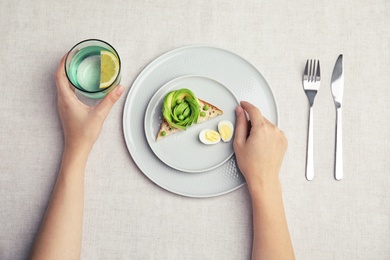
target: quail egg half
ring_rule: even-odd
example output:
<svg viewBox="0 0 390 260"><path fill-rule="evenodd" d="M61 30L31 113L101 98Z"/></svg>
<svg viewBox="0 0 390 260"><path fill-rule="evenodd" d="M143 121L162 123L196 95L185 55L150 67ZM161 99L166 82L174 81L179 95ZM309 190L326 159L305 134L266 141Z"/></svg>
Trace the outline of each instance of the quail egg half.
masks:
<svg viewBox="0 0 390 260"><path fill-rule="evenodd" d="M199 134L199 140L203 143L207 145L215 144L220 142L221 138L220 134L216 131L209 129L203 129Z"/></svg>
<svg viewBox="0 0 390 260"><path fill-rule="evenodd" d="M228 142L232 139L234 131L234 127L232 123L229 121L225 120L218 123L218 131L220 135L223 142Z"/></svg>
<svg viewBox="0 0 390 260"><path fill-rule="evenodd" d="M221 140L224 142L228 142L232 139L234 131L234 127L232 123L229 121L225 120L218 123L218 132L214 130L209 129L205 129L200 132L199 135L199 140L203 143L207 145L215 144L220 142Z"/></svg>

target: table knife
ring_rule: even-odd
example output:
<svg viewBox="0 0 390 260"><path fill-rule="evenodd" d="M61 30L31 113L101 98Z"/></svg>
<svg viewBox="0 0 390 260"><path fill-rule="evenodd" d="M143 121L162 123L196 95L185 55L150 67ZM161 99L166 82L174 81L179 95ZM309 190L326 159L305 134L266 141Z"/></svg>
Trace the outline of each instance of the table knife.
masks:
<svg viewBox="0 0 390 260"><path fill-rule="evenodd" d="M342 149L343 151L342 144L342 103L344 87L344 77L343 60L343 56L344 55L340 54L335 64L331 80L331 90L333 97L336 109L336 113L335 136L335 143L334 176L336 180L341 180L343 177L343 154Z"/></svg>

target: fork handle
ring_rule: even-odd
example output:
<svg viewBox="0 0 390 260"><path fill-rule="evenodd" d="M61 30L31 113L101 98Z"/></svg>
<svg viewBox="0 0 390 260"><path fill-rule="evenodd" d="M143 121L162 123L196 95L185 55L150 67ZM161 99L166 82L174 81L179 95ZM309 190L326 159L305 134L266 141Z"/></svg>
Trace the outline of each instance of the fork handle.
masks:
<svg viewBox="0 0 390 260"><path fill-rule="evenodd" d="M313 150L313 108L314 107L310 106L309 113L309 121L308 134L307 141L306 160L306 178L309 182L310 181L313 179L314 175L314 169Z"/></svg>
<svg viewBox="0 0 390 260"><path fill-rule="evenodd" d="M342 138L342 111L341 107L340 107L336 109L336 124L335 145L335 162L334 169L335 179L340 181L343 177L343 167Z"/></svg>

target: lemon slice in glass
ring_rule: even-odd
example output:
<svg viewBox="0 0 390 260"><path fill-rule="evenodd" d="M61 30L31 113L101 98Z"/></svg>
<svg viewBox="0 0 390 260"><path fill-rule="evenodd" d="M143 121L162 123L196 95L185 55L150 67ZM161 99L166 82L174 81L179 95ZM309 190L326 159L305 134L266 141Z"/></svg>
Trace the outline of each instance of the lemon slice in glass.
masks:
<svg viewBox="0 0 390 260"><path fill-rule="evenodd" d="M101 73L100 84L99 88L103 89L109 87L115 80L116 79L119 72L119 61L117 57L112 53L108 51L103 50L100 52L101 58Z"/></svg>

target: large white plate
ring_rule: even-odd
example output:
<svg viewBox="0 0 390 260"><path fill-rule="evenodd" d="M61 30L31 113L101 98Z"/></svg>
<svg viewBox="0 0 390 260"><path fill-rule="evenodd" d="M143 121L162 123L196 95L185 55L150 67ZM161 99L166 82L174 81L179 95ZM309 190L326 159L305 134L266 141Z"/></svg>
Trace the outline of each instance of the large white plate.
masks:
<svg viewBox="0 0 390 260"><path fill-rule="evenodd" d="M247 100L260 108L263 114L273 123L278 124L278 115L276 103L272 91L260 72L247 61L234 53L219 48L204 46L191 46L173 50L157 58L146 67L135 80L128 94L125 104L123 116L123 128L125 140L129 151L134 161L142 172L153 182L163 188L176 194L192 197L210 197L220 195L232 191L245 184L245 180L239 171L234 156L220 166L212 170L198 173L190 173L179 171L163 163L155 155L149 146L145 136L144 127L144 119L148 103L159 88L168 82L176 78L187 75L197 75L211 78L230 88L238 100Z"/></svg>
<svg viewBox="0 0 390 260"><path fill-rule="evenodd" d="M226 143L222 142L214 145L206 145L200 142L198 137L199 133L202 129L210 129L217 130L218 121L227 120L235 124L235 109L238 104L237 100L233 94L227 87L212 79L200 76L184 76L173 80L161 87L154 95L150 101L145 113L145 134L150 147L158 158L167 165L177 170L185 172L201 172L211 170L225 163L234 154L232 141ZM199 124L193 125L186 130L173 134L156 142L156 136L159 130L162 119L161 111L164 98L167 93L173 90L183 89L182 88L190 89L197 97L210 103L224 111L223 115L217 117L211 120Z"/></svg>

